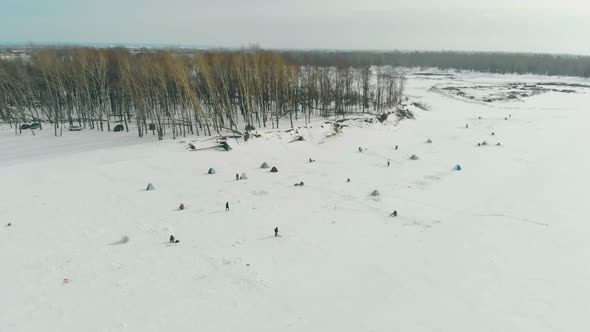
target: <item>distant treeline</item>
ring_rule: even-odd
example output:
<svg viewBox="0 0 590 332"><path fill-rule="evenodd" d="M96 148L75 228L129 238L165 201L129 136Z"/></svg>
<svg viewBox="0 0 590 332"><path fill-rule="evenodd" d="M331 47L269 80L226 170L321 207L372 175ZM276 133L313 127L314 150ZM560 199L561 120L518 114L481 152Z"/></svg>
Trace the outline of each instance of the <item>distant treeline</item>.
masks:
<svg viewBox="0 0 590 332"><path fill-rule="evenodd" d="M259 50L227 51L193 51L186 53L150 50L75 48L33 48L26 57L0 60L0 119L13 125L17 133L23 123L36 122L35 127L48 123L54 127L57 136L65 125L109 131L120 123L128 132L130 127L136 128L139 136L151 133L161 138L170 133L175 137L189 133L210 135L224 131L242 132L245 128L262 127L278 128L281 118L289 118L293 127L293 118L304 117L307 121L312 116L337 116L372 110L379 112L392 108L401 103L405 77L391 66L374 67L364 66L357 67L334 59L311 65L305 65L284 54Z"/></svg>
<svg viewBox="0 0 590 332"><path fill-rule="evenodd" d="M411 52L395 51L387 52L365 51L306 51L292 50L294 51L280 51L290 62L302 65L325 65L332 64L336 61L350 66L361 67L370 65L381 66L386 65L406 67L434 67L442 69L458 69L497 73L509 73L590 77L590 56L557 55L543 54L493 53L445 52Z"/></svg>

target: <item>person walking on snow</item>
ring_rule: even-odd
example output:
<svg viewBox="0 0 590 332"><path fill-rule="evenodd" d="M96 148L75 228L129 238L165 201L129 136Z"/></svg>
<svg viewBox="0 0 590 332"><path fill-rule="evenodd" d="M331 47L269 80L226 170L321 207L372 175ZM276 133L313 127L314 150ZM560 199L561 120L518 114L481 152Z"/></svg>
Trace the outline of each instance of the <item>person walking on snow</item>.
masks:
<svg viewBox="0 0 590 332"><path fill-rule="evenodd" d="M387 163L387 167L390 167L390 162L388 159Z"/></svg>
<svg viewBox="0 0 590 332"><path fill-rule="evenodd" d="M229 206L229 202L226 202L226 211L229 211L230 210Z"/></svg>
<svg viewBox="0 0 590 332"><path fill-rule="evenodd" d="M239 175L240 174L236 173L236 180L239 180Z"/></svg>
<svg viewBox="0 0 590 332"><path fill-rule="evenodd" d="M274 231L275 233L275 237L278 237L278 227L275 227Z"/></svg>

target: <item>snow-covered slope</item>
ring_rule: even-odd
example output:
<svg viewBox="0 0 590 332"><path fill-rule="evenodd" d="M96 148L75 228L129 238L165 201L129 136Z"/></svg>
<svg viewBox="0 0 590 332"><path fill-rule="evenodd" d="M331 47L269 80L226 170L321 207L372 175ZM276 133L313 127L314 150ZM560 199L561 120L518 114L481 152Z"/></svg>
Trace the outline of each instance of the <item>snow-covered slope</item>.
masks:
<svg viewBox="0 0 590 332"><path fill-rule="evenodd" d="M48 129L34 137L27 133L15 138L11 132L0 133L0 331L496 331L587 331L590 326L590 240L590 213L587 208L590 156L587 150L590 96L584 87L573 93L550 91L513 101L476 102L430 89L433 85L461 80L461 86L497 85L512 82L539 82L547 78L454 73L441 79L412 76L407 84L410 99L430 106L430 112L414 108L417 119L385 124L350 125L339 135L326 139L320 121L301 131L307 140L290 144L288 134L267 134L245 143L231 142L233 151L186 151L187 140L157 140L86 131L55 138ZM259 167L264 161L278 168L278 174ZM235 173L247 173L248 180L235 181ZM181 241L176 245L167 244L170 234ZM148 183L153 183L156 191L144 191ZM379 198L368 195L375 189L381 191ZM273 228L278 227L281 237L274 238ZM122 236L129 236L128 243L118 243ZM183 211L176 210L181 201L187 208ZM211 166L218 173L206 175ZM413 153L421 159L408 160ZM395 209L399 217L388 216ZM304 187L293 186L303 180Z"/></svg>

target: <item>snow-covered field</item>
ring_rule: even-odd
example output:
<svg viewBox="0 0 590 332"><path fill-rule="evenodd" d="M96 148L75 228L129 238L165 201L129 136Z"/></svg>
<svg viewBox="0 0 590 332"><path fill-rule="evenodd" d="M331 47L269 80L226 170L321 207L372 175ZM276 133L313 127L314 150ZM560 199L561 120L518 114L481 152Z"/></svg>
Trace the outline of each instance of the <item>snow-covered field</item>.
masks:
<svg viewBox="0 0 590 332"><path fill-rule="evenodd" d="M590 138L590 89L578 85L572 94L549 89L513 100L482 101L487 93L500 96L510 83L590 83L579 79L456 73L443 76L411 76L407 84L410 101L429 105L430 112L414 108L417 119L385 124L352 123L339 135L325 139L321 120L301 132L307 141L290 143L289 134L267 134L245 143L230 142L234 151L186 151L186 144L191 138L158 142L150 137L138 140L133 133L65 132L63 137L52 137L52 130L17 136L6 128L0 134L0 331L352 331L588 331L590 327L590 214L588 200L590 154L586 145ZM458 86L478 97L469 99L432 86ZM279 170L276 174L258 167L265 161ZM235 174L246 172L249 180L235 181ZM170 234L181 241L176 245L167 244ZM278 226L281 237L274 238L273 229ZM144 191L150 181L157 190ZM211 166L218 172L214 175L205 174ZM181 201L187 208L183 211L176 210ZM376 188L382 196L368 196ZM119 243L122 236L129 236L128 243ZM408 160L413 153L421 159ZM399 217L388 216L395 209ZM304 187L292 186L303 180Z"/></svg>

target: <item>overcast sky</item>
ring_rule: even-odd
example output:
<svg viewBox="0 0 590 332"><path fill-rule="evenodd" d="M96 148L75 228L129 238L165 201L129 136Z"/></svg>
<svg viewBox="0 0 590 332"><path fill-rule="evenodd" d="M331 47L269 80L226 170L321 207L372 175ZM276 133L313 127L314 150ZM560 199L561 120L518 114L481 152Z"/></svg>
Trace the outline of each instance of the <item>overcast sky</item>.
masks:
<svg viewBox="0 0 590 332"><path fill-rule="evenodd" d="M441 50L513 51L590 54L590 0L297 0L7 0L0 0L0 42L129 43L224 46L228 47L243 46L254 43L266 48L283 48Z"/></svg>

